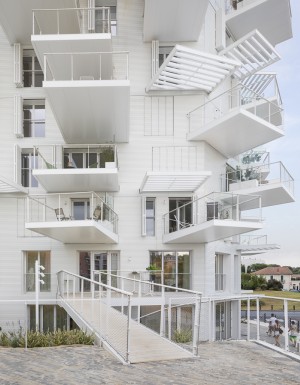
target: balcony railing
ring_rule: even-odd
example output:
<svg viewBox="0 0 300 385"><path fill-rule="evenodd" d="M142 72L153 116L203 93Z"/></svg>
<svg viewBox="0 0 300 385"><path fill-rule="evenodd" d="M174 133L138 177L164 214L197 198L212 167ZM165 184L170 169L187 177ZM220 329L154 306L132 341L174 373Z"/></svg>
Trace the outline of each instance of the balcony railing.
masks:
<svg viewBox="0 0 300 385"><path fill-rule="evenodd" d="M166 234L217 219L222 220L261 222L262 218L261 211L261 199L259 196L251 195L227 193L216 193L214 192L179 207L163 215L164 225L164 232ZM250 215L241 215L242 211L246 210L251 210Z"/></svg>
<svg viewBox="0 0 300 385"><path fill-rule="evenodd" d="M267 235L246 234L244 235L239 235L238 240L238 242L242 245L267 245L268 243L267 239Z"/></svg>
<svg viewBox="0 0 300 385"><path fill-rule="evenodd" d="M215 290L218 291L223 291L225 290L225 286L226 280L225 282L226 276L225 274L215 274Z"/></svg>
<svg viewBox="0 0 300 385"><path fill-rule="evenodd" d="M34 222L52 222L71 221L75 224L77 220L93 220L101 222L103 226L117 234L118 228L118 216L112 208L95 192L65 193L29 196L27 199L26 217L25 222L29 223Z"/></svg>
<svg viewBox="0 0 300 385"><path fill-rule="evenodd" d="M248 183L245 187L246 188L276 184L281 183L288 191L292 195L294 195L294 180L283 164L280 162L274 162L276 163L265 164L267 165L254 166L239 168L233 171L230 171L225 174L221 175L221 181L222 191L234 191L235 185L239 190L242 186L241 183L253 180L254 181L253 185Z"/></svg>
<svg viewBox="0 0 300 385"><path fill-rule="evenodd" d="M33 169L69 169L112 168L118 168L117 145L95 144L79 144L77 145L45 145L33 146L34 157L35 161L33 164Z"/></svg>
<svg viewBox="0 0 300 385"><path fill-rule="evenodd" d="M267 167L270 163L270 153L267 151L262 149L260 150L255 150L251 150L246 152L234 158L241 166L241 167L245 167L250 165L253 166L263 166Z"/></svg>
<svg viewBox="0 0 300 385"><path fill-rule="evenodd" d="M107 80L128 80L129 66L128 58L129 54L127 51L117 51L113 52L89 52L57 53L46 53L44 56L44 77L45 81L84 81Z"/></svg>
<svg viewBox="0 0 300 385"><path fill-rule="evenodd" d="M98 33L111 33L113 28L115 30L116 20L111 19L110 7L96 7L94 8L83 8L39 9L33 10L33 35L69 34Z"/></svg>
<svg viewBox="0 0 300 385"><path fill-rule="evenodd" d="M239 84L231 89L226 91L196 108L188 113L187 116L189 120L189 133L202 128L206 125L223 117L234 109L242 108L250 112L255 116L275 125L281 129L283 129L283 108L276 103L267 99L258 93L252 90L247 86ZM246 100L243 96L245 90L249 91ZM280 115L279 124L277 123L278 117ZM263 104L265 107L261 108Z"/></svg>

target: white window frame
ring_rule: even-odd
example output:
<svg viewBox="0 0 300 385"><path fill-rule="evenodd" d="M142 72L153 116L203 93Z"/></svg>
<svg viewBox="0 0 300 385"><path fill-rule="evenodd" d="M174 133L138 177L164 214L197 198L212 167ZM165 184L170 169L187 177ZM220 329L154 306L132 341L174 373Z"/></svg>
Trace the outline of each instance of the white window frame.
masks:
<svg viewBox="0 0 300 385"><path fill-rule="evenodd" d="M22 107L23 111L23 117L22 121L23 131L23 135L24 137L29 138L35 137L40 138L45 137L46 123L46 112L45 99L23 99L23 103ZM34 116L35 114L35 110L43 110L41 109L37 109L36 106L44 106L44 115L45 115L44 119L40 119ZM37 131L35 125L38 124L43 124L44 128L43 135L36 136ZM25 110L29 110L25 107L27 106L31 106L31 111L33 111L33 115L30 119L26 119L25 116ZM29 122L30 131L30 135L25 135L25 122Z"/></svg>

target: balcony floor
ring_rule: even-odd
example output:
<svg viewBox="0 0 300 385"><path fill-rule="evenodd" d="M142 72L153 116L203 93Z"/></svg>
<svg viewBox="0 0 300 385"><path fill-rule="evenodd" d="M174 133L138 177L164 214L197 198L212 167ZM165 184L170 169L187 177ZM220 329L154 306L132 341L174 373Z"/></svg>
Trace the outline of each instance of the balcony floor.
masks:
<svg viewBox="0 0 300 385"><path fill-rule="evenodd" d="M25 223L25 228L32 231L64 243L78 244L82 243L113 244L118 243L118 235L116 234L105 226L106 222L103 222L91 220L69 220L67 221L45 222L35 222ZM108 226L111 223L107 222Z"/></svg>
<svg viewBox="0 0 300 385"><path fill-rule="evenodd" d="M163 243L171 244L176 243L190 244L193 243L204 243L211 242L247 232L261 229L264 225L260 222L239 221L227 220L217 220L212 220L196 225L166 234L163 237Z"/></svg>
<svg viewBox="0 0 300 385"><path fill-rule="evenodd" d="M283 136L283 132L282 129L277 127L263 119L256 116L243 108L235 108L222 117L210 122L203 127L188 134L186 139L193 141L205 141L221 153L228 158L232 158L237 155L264 144L272 141Z"/></svg>

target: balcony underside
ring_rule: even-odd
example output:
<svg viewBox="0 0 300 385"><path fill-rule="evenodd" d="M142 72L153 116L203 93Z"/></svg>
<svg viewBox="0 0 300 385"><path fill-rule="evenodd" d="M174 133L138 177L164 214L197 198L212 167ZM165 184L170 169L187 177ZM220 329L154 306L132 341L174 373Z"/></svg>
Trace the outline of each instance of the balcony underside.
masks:
<svg viewBox="0 0 300 385"><path fill-rule="evenodd" d="M243 109L237 108L224 115L223 117L210 122L200 129L192 132L187 136L188 140L195 141L205 141L229 159L237 155L259 146L272 141L283 136L283 131L275 126Z"/></svg>
<svg viewBox="0 0 300 385"><path fill-rule="evenodd" d="M93 220L67 220L69 221L45 222L33 222L25 224L26 229L48 237L64 243L70 243L74 244L87 243L112 244L118 243L118 235L112 231L107 227L111 226L110 222L97 222Z"/></svg>
<svg viewBox="0 0 300 385"><path fill-rule="evenodd" d="M6 34L10 44L16 43L17 42L23 45L28 45L31 43L32 25L32 9L44 9L71 8L76 7L74 0L25 0L27 1L21 0L0 0L0 22Z"/></svg>
<svg viewBox="0 0 300 385"><path fill-rule="evenodd" d="M207 179L211 174L212 172L188 171L186 172L147 172L141 185L140 190L141 193L148 192L193 192L197 190Z"/></svg>
<svg viewBox="0 0 300 385"><path fill-rule="evenodd" d="M280 246L276 244L262 244L260 245L241 245L237 247L237 250L240 251L242 256L251 256L253 255L265 253L272 250L280 249Z"/></svg>
<svg viewBox="0 0 300 385"><path fill-rule="evenodd" d="M170 41L176 41L180 42L185 41L197 41L199 37L208 5L209 1L207 0L189 0L188 4L180 0L145 0L144 19L144 41L148 41L156 40L169 42Z"/></svg>
<svg viewBox="0 0 300 385"><path fill-rule="evenodd" d="M73 34L51 35L32 35L31 40L32 44L40 63L41 67L44 68L44 55L53 53L57 54L78 53L88 53L111 52L112 48L111 34L99 33L92 34ZM64 71L65 67L61 61L64 56L60 55L53 55L50 64L51 71L52 71L56 80L64 79L68 79ZM111 56L107 66L104 59L101 63L101 70L103 75L107 71L112 72ZM82 75L87 75L86 71L89 69L83 59L82 71ZM71 63L71 58L68 58L68 63ZM106 78L110 79L109 73ZM76 69L80 71L80 67ZM99 59L98 62L98 67L99 66ZM71 65L69 64L69 69Z"/></svg>
<svg viewBox="0 0 300 385"><path fill-rule="evenodd" d="M232 34L236 40L242 37L254 29L258 29L268 40L273 46L289 39L292 37L292 24L291 17L290 0L263 0L249 1L245 0L240 4L238 4L238 9L227 15L226 20L226 24Z"/></svg>
<svg viewBox="0 0 300 385"><path fill-rule="evenodd" d="M269 184L267 180L262 184L258 186L257 180L251 180L244 183L255 182L257 183L257 185L251 188L243 188L243 182L239 183L234 183L230 185L230 192L237 193L248 194L252 194L261 197L261 203L262 207L267 207L272 206L294 202L295 200L291 192L285 187L284 183L277 181L279 182L270 181Z"/></svg>
<svg viewBox="0 0 300 385"><path fill-rule="evenodd" d="M91 143L124 142L128 142L129 136L129 107L130 85L128 80L81 80L77 81L52 81L44 82L43 85L57 122L66 143L82 144Z"/></svg>
<svg viewBox="0 0 300 385"><path fill-rule="evenodd" d="M65 192L92 191L111 192L119 190L118 177L118 169L116 168L109 169L101 168L92 168L88 169L43 169L33 170L33 174L47 192Z"/></svg>
<svg viewBox="0 0 300 385"><path fill-rule="evenodd" d="M182 243L186 244L195 243L204 243L211 242L226 238L251 231L258 230L262 228L262 223L258 222L239 221L227 220L217 220L211 220L204 223L185 228L165 235L163 237L163 243L173 244L174 243Z"/></svg>

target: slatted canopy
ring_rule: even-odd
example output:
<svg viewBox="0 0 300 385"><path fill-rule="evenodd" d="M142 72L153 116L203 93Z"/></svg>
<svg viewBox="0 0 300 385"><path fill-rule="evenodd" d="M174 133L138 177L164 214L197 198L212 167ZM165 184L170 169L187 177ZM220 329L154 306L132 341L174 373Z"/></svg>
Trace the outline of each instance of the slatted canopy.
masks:
<svg viewBox="0 0 300 385"><path fill-rule="evenodd" d="M280 60L280 56L275 49L263 35L257 30L253 30L253 31L244 36L219 53L221 56L225 56L230 59L239 61L243 64L234 70L233 76L238 79L241 80L257 72L279 60Z"/></svg>
<svg viewBox="0 0 300 385"><path fill-rule="evenodd" d="M28 193L28 189L14 182L9 180L2 176L0 176L0 194L3 193L21 193L26 194Z"/></svg>
<svg viewBox="0 0 300 385"><path fill-rule="evenodd" d="M233 73L241 64L238 59L231 59L224 56L210 54L185 47L177 44L173 49L152 80L145 91L156 90L200 90L210 92L214 90L220 82Z"/></svg>
<svg viewBox="0 0 300 385"><path fill-rule="evenodd" d="M211 171L191 171L189 172L147 172L142 182L140 189L140 193L147 192L193 192L197 190L207 179L211 175Z"/></svg>
<svg viewBox="0 0 300 385"><path fill-rule="evenodd" d="M243 87L241 88L242 97L245 98L249 97L250 99L254 95L266 97L264 94L265 90L267 90L270 84L273 83L272 86L275 86L274 94L278 95L281 103L281 100L277 80L276 73L272 72L260 72L252 75L244 79L242 82Z"/></svg>

